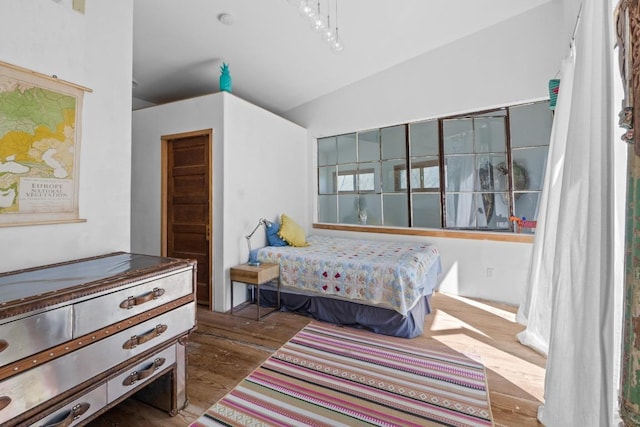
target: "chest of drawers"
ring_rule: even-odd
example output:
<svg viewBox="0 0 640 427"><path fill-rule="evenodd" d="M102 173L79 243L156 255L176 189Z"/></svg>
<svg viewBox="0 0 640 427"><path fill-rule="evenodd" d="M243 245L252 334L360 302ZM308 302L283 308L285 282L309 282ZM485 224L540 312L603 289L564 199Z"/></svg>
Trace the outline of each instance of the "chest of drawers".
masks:
<svg viewBox="0 0 640 427"><path fill-rule="evenodd" d="M13 426L23 425L67 427L84 424L131 395L146 401L174 415L188 404L186 392L186 343L188 335L196 325L195 279L196 262L192 261L119 252L80 260L0 274L0 425Z"/></svg>

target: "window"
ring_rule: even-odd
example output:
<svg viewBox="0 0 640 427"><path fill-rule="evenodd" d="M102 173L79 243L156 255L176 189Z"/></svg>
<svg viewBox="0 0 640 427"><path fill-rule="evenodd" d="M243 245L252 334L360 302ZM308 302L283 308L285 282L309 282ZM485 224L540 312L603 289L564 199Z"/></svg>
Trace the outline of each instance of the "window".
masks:
<svg viewBox="0 0 640 427"><path fill-rule="evenodd" d="M355 224L473 230L514 231L512 217L536 219L548 148L552 119L548 102L537 102L481 112L405 124L318 139L318 221L328 223Z"/></svg>

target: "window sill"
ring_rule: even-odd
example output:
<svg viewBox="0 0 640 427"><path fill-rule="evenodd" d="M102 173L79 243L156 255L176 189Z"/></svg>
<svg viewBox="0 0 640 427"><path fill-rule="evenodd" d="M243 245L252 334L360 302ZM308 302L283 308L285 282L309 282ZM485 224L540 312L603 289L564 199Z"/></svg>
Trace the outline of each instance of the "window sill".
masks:
<svg viewBox="0 0 640 427"><path fill-rule="evenodd" d="M447 230L435 229L401 228L374 226L348 225L321 223L315 223L311 226L315 229L320 229L342 231L404 235L423 236L445 238L453 238L479 240L486 240L506 242L527 243L533 243L534 239L534 235L528 234L521 234L506 232L492 232L470 231Z"/></svg>

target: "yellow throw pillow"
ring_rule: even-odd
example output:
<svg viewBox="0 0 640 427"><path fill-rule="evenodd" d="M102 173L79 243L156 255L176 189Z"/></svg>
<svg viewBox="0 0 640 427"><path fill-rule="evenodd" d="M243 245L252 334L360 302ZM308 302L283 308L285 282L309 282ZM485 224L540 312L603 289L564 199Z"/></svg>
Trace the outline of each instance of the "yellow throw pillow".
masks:
<svg viewBox="0 0 640 427"><path fill-rule="evenodd" d="M304 247L309 245L306 241L306 236L304 230L288 216L282 213L281 218L281 223L280 228L278 232L278 236L284 240L292 246L297 247Z"/></svg>

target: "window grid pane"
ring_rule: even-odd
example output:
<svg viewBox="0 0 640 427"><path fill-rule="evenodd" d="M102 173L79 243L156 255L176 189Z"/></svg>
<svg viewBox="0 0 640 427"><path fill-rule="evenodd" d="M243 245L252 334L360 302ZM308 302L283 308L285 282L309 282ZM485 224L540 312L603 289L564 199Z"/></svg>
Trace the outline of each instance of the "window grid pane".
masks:
<svg viewBox="0 0 640 427"><path fill-rule="evenodd" d="M454 154L473 153L473 119L463 119L443 120L443 127L444 149L444 154Z"/></svg>
<svg viewBox="0 0 640 427"><path fill-rule="evenodd" d="M382 205L381 196L378 194L368 194L364 195L360 195L358 199L358 209L356 213L357 219L357 223L363 225L382 225Z"/></svg>
<svg viewBox="0 0 640 427"><path fill-rule="evenodd" d="M326 223L338 223L337 200L337 196L333 195L318 196L318 221Z"/></svg>
<svg viewBox="0 0 640 427"><path fill-rule="evenodd" d="M374 131L359 132L357 140L358 142L358 161L361 162L380 161L380 145L379 130L372 130Z"/></svg>
<svg viewBox="0 0 640 427"><path fill-rule="evenodd" d="M337 148L336 144L337 138L335 137L329 137L325 138L318 139L318 166L333 165L337 164Z"/></svg>
<svg viewBox="0 0 640 427"><path fill-rule="evenodd" d="M406 147L405 126L395 126L393 127L381 129L381 135L380 133L382 159L401 159L406 158Z"/></svg>
<svg viewBox="0 0 640 427"><path fill-rule="evenodd" d="M384 216L383 225L388 226L408 227L408 202L406 194L383 194L383 208Z"/></svg>
<svg viewBox="0 0 640 427"><path fill-rule="evenodd" d="M474 133L474 140L475 152L480 153L502 153L506 152L506 123L504 117L487 117L473 119Z"/></svg>
<svg viewBox="0 0 640 427"><path fill-rule="evenodd" d="M440 167L438 157L420 157L420 158L411 158L411 188L413 192L432 191L440 191Z"/></svg>
<svg viewBox="0 0 640 427"><path fill-rule="evenodd" d="M382 191L387 193L394 192L402 192L406 193L407 189L406 182L406 160L390 160L382 162Z"/></svg>
<svg viewBox="0 0 640 427"><path fill-rule="evenodd" d="M441 228L441 202L439 194L422 194L413 194L412 199L412 222L415 227L436 228Z"/></svg>
<svg viewBox="0 0 640 427"><path fill-rule="evenodd" d="M342 164L349 163L354 163L358 161L357 159L356 138L355 133L350 134L337 136L338 163Z"/></svg>
<svg viewBox="0 0 640 427"><path fill-rule="evenodd" d="M439 144L438 123L436 119L428 121L410 124L410 146L411 156L413 157L437 155L439 154Z"/></svg>
<svg viewBox="0 0 640 427"><path fill-rule="evenodd" d="M553 118L548 101L509 107L509 114L511 142L512 148L530 147L535 146L548 145Z"/></svg>
<svg viewBox="0 0 640 427"><path fill-rule="evenodd" d="M336 174L336 166L330 166L326 167L318 167L318 188L319 194L336 194L336 184L335 180Z"/></svg>
<svg viewBox="0 0 640 427"><path fill-rule="evenodd" d="M355 192L357 185L357 178L358 172L357 165L353 164L348 165L338 165L337 186L337 193L351 192Z"/></svg>
<svg viewBox="0 0 640 427"><path fill-rule="evenodd" d="M360 163L358 171L358 177L359 181L357 189L361 192L380 192L380 165L379 161L374 163Z"/></svg>

